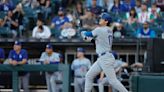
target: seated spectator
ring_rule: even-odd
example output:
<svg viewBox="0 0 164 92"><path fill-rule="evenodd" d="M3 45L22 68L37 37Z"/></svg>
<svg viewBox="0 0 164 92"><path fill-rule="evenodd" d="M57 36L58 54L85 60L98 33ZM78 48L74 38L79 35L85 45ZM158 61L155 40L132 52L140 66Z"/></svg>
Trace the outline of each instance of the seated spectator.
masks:
<svg viewBox="0 0 164 92"><path fill-rule="evenodd" d="M56 32L57 31L59 33L55 34L55 35L59 37L61 32L59 32L65 28L72 27L72 25L69 20L68 18L64 13L64 9L61 7L60 7L58 12L58 16L56 16L52 19L51 28L54 28Z"/></svg>
<svg viewBox="0 0 164 92"><path fill-rule="evenodd" d="M22 6L22 4L20 2L13 11L13 14L17 20L16 20L18 23L18 29L17 29L19 32L18 31L19 37L22 37L23 33L22 33L24 28L23 25L24 12Z"/></svg>
<svg viewBox="0 0 164 92"><path fill-rule="evenodd" d="M160 15L160 7L159 9L155 3L154 3L151 8L148 8L148 11L150 15L150 21L153 22L154 22L154 20L158 18Z"/></svg>
<svg viewBox="0 0 164 92"><path fill-rule="evenodd" d="M37 0L39 3L41 10L41 11L44 15L46 20L48 17L49 15L50 17L51 11L51 3L50 2L52 1L48 0Z"/></svg>
<svg viewBox="0 0 164 92"><path fill-rule="evenodd" d="M136 33L136 37L139 38L155 38L156 36L156 35L155 31L149 28L149 22L144 22L143 27L144 28L139 28Z"/></svg>
<svg viewBox="0 0 164 92"><path fill-rule="evenodd" d="M50 31L49 27L43 24L43 19L38 18L37 22L37 26L35 27L34 28L32 34L33 39L34 38L41 39L49 39L51 35L51 31Z"/></svg>
<svg viewBox="0 0 164 92"><path fill-rule="evenodd" d="M17 31L19 27L18 17L17 19L16 14L16 13L11 12L13 11L8 11L7 16L5 16L4 23L5 21L5 26L10 28L10 29L12 33L12 37L15 38L17 37ZM22 20L21 19L21 21L22 21Z"/></svg>
<svg viewBox="0 0 164 92"><path fill-rule="evenodd" d="M120 0L114 0L114 5L112 7L111 11L117 14L121 12L125 12L126 10L124 6L120 3Z"/></svg>
<svg viewBox="0 0 164 92"><path fill-rule="evenodd" d="M103 12L106 10L102 7L97 5L97 0L92 0L92 5L89 7L87 8L90 8L91 12L96 16L98 16Z"/></svg>
<svg viewBox="0 0 164 92"><path fill-rule="evenodd" d="M110 12L114 4L114 0L105 0L106 8L107 6L107 11Z"/></svg>
<svg viewBox="0 0 164 92"><path fill-rule="evenodd" d="M45 64L59 64L60 62L60 54L53 51L53 46L51 44L47 44L46 47L45 52L42 53L39 62L40 60L43 64L47 65ZM46 81L48 92L60 92L55 90L57 90L56 82L55 82L59 72L57 71L53 72L47 72L45 73Z"/></svg>
<svg viewBox="0 0 164 92"><path fill-rule="evenodd" d="M29 7L33 9L37 8L39 6L39 2L36 0L22 0L22 2L20 3L22 3L24 7Z"/></svg>
<svg viewBox="0 0 164 92"><path fill-rule="evenodd" d="M5 57L4 49L0 48L0 64L3 64Z"/></svg>
<svg viewBox="0 0 164 92"><path fill-rule="evenodd" d="M134 0L124 0L123 5L125 7L125 11L128 12L132 9L130 8L134 8L135 6L135 5L132 1Z"/></svg>
<svg viewBox="0 0 164 92"><path fill-rule="evenodd" d="M84 10L83 3L81 2L77 2L75 7L73 11L73 15L76 20L76 26L81 27L82 25L82 19L81 21L80 16L83 16L84 14Z"/></svg>
<svg viewBox="0 0 164 92"><path fill-rule="evenodd" d="M115 23L115 28L114 26L113 32L114 38L124 38L126 34L124 27L121 23Z"/></svg>
<svg viewBox="0 0 164 92"><path fill-rule="evenodd" d="M81 16L80 18L82 21L82 29L85 30L93 30L95 28L96 24L96 19L94 15L93 17L91 10L89 9L87 9L84 16Z"/></svg>
<svg viewBox="0 0 164 92"><path fill-rule="evenodd" d="M135 9L137 13L140 13L141 11L142 0L136 0L136 4Z"/></svg>
<svg viewBox="0 0 164 92"><path fill-rule="evenodd" d="M69 9L66 11L66 15L69 20L69 23L70 21L73 25L74 22L73 11Z"/></svg>
<svg viewBox="0 0 164 92"><path fill-rule="evenodd" d="M2 18L0 18L0 27L4 27L5 23L4 19Z"/></svg>
<svg viewBox="0 0 164 92"><path fill-rule="evenodd" d="M18 41L15 41L13 48L13 50L10 50L8 58L9 60L9 64L13 66L23 65L27 64L28 54L26 50L24 49L22 49L22 43ZM20 85L19 83L20 87L21 87L22 84L24 92L30 92L29 89L29 73L27 72L20 71L22 72L18 72L18 76L20 81L19 80Z"/></svg>
<svg viewBox="0 0 164 92"><path fill-rule="evenodd" d="M133 24L137 22L137 14L134 8L133 8L127 13L126 14L126 18L125 22L127 22L129 24Z"/></svg>
<svg viewBox="0 0 164 92"><path fill-rule="evenodd" d="M14 9L14 6L12 0L3 0L1 4L0 2L0 11L2 11L6 12L10 11Z"/></svg>
<svg viewBox="0 0 164 92"><path fill-rule="evenodd" d="M105 3L105 0L97 0L96 4L99 6L104 7ZM92 6L92 0L86 0L86 7L88 7Z"/></svg>
<svg viewBox="0 0 164 92"><path fill-rule="evenodd" d="M143 10L139 13L138 14L138 21L139 23L143 23L147 21L150 21L150 17L147 9L147 6L144 2L141 7L142 9Z"/></svg>

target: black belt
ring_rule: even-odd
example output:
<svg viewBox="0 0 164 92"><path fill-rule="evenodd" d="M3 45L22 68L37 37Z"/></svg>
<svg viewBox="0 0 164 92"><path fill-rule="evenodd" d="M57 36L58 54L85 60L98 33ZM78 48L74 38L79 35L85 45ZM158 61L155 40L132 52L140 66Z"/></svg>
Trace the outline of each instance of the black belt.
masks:
<svg viewBox="0 0 164 92"><path fill-rule="evenodd" d="M99 57L105 55L107 53L112 53L112 51L106 51L108 52L104 52L100 54L98 54Z"/></svg>
<svg viewBox="0 0 164 92"><path fill-rule="evenodd" d="M85 78L85 76L75 76L75 78Z"/></svg>

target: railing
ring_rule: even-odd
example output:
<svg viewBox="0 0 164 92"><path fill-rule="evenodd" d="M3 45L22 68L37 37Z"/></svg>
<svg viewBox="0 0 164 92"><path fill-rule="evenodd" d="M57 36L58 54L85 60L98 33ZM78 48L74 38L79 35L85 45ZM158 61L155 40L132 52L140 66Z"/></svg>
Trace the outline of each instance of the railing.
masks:
<svg viewBox="0 0 164 92"><path fill-rule="evenodd" d="M31 72L44 71L57 71L55 70L62 71L63 73L63 92L69 92L70 82L70 74L69 76L70 72L69 74L70 70L69 65L61 64L57 65L20 65L16 66L8 65L0 65L0 71L3 72L12 72L12 84L13 92L19 92L19 89L18 82L19 84L18 79L18 72L23 71Z"/></svg>

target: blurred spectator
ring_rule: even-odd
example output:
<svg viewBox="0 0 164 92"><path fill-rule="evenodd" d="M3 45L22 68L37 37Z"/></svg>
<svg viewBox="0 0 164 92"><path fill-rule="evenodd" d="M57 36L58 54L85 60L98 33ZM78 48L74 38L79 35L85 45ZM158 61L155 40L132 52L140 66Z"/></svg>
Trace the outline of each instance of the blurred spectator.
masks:
<svg viewBox="0 0 164 92"><path fill-rule="evenodd" d="M91 9L87 9L84 16L81 16L80 18L82 21L82 29L85 30L89 30L87 31L92 30L95 28L96 24L96 17L94 16L93 15L91 11L89 10Z"/></svg>
<svg viewBox="0 0 164 92"><path fill-rule="evenodd" d="M29 7L33 9L37 8L39 6L39 2L36 0L22 0L22 2L20 3L22 3L24 7Z"/></svg>
<svg viewBox="0 0 164 92"><path fill-rule="evenodd" d="M126 8L121 4L120 0L114 0L114 5L112 7L111 11L117 14L121 12L125 12L126 10Z"/></svg>
<svg viewBox="0 0 164 92"><path fill-rule="evenodd" d="M57 31L57 34L54 35L60 36L61 31L60 33L60 31L66 28L71 27L72 27L72 25L69 20L68 18L64 13L64 9L61 7L60 6L58 13L59 14L52 19L51 28L52 28L56 29L54 30Z"/></svg>
<svg viewBox="0 0 164 92"><path fill-rule="evenodd" d="M160 8L157 7L156 3L153 3L153 4L150 9L149 7L148 9L150 16L150 21L153 22L154 22L154 19L157 19L160 15Z"/></svg>
<svg viewBox="0 0 164 92"><path fill-rule="evenodd" d="M12 49L9 53L8 60L9 58L9 64L13 65L14 66L27 64L28 55L26 50L24 49L22 49L22 45L21 42L17 41L16 40L13 47L13 51ZM19 80L20 84L19 82L20 87L19 85L20 88L22 83L24 91L25 92L30 92L29 89L29 73L25 72L18 72L19 78L20 82Z"/></svg>
<svg viewBox="0 0 164 92"><path fill-rule="evenodd" d="M123 25L121 24L123 23L115 23L115 26L113 30L114 38L124 38L126 34L126 32Z"/></svg>
<svg viewBox="0 0 164 92"><path fill-rule="evenodd" d="M92 0L92 5L89 7L88 7L95 16L99 16L101 13L105 11L106 10L102 7L98 5L97 4L97 0Z"/></svg>
<svg viewBox="0 0 164 92"><path fill-rule="evenodd" d="M141 11L142 0L136 0L136 4L135 9L137 13L140 13Z"/></svg>
<svg viewBox="0 0 164 92"><path fill-rule="evenodd" d="M0 64L3 64L5 58L5 54L4 49L0 48Z"/></svg>
<svg viewBox="0 0 164 92"><path fill-rule="evenodd" d="M136 37L141 38L155 38L156 36L156 35L155 31L149 28L149 22L144 22L143 24L143 28L139 28L136 33Z"/></svg>
<svg viewBox="0 0 164 92"><path fill-rule="evenodd" d="M52 12L51 7L51 1L49 0L37 0L39 3L41 10L41 11L44 15L44 19L47 19L51 14L51 10Z"/></svg>
<svg viewBox="0 0 164 92"><path fill-rule="evenodd" d="M51 34L51 32L48 26L44 25L43 23L43 19L38 18L36 25L38 26L34 27L32 34L33 39L34 38L41 39L46 39L50 38Z"/></svg>
<svg viewBox="0 0 164 92"><path fill-rule="evenodd" d="M19 27L18 18L16 17L16 13L11 12L13 11L8 11L7 15L4 20L5 24L6 27L7 25L8 29L9 27L12 33L12 37L15 38L17 37L17 31ZM22 20L21 19L21 21L22 21Z"/></svg>
<svg viewBox="0 0 164 92"><path fill-rule="evenodd" d="M78 49L77 47L77 59L73 60L72 65L71 63L71 68L74 72L74 92L84 92L85 76L87 72L91 66L91 63L89 59L84 56L85 52L84 48L79 47Z"/></svg>
<svg viewBox="0 0 164 92"><path fill-rule="evenodd" d="M146 4L148 6L146 7L151 7L152 1L150 0L143 0L142 2Z"/></svg>
<svg viewBox="0 0 164 92"><path fill-rule="evenodd" d="M133 8L127 13L126 14L126 18L125 22L127 22L129 24L133 24L137 22L137 14L135 8Z"/></svg>
<svg viewBox="0 0 164 92"><path fill-rule="evenodd" d="M80 16L83 16L84 14L84 10L83 3L81 2L77 2L74 9L73 10L73 14L76 20L76 24L78 27L82 26L82 22L80 18Z"/></svg>
<svg viewBox="0 0 164 92"><path fill-rule="evenodd" d="M124 8L125 6L125 11L128 12L132 9L130 8L134 8L135 7L135 3L131 2L135 0L124 0L123 3Z"/></svg>
<svg viewBox="0 0 164 92"><path fill-rule="evenodd" d="M69 23L70 21L73 25L74 22L73 11L69 9L66 11L66 15L69 20Z"/></svg>
<svg viewBox="0 0 164 92"><path fill-rule="evenodd" d="M147 21L150 21L149 13L148 12L147 6L144 2L141 7L142 9L143 10L139 13L138 14L138 21L139 23L143 23Z"/></svg>
<svg viewBox="0 0 164 92"><path fill-rule="evenodd" d="M42 53L39 61L40 61L44 64L59 64L60 62L60 54L53 51L53 46L51 44L47 44L46 47L45 52ZM45 74L46 80L48 91L49 92L59 92L55 90L57 89L56 83L57 82L55 82L58 75L58 74L57 70L56 72L46 72Z"/></svg>
<svg viewBox="0 0 164 92"><path fill-rule="evenodd" d="M68 20L67 16L65 16L64 9L61 7L60 6L58 13L59 14L52 19L51 28L54 28L59 31L59 30L63 29L64 25L64 24L69 22L69 18Z"/></svg>
<svg viewBox="0 0 164 92"><path fill-rule="evenodd" d="M2 11L6 12L10 11L14 9L14 6L12 0L2 0L2 2L0 2L0 11Z"/></svg>
<svg viewBox="0 0 164 92"><path fill-rule="evenodd" d="M114 0L104 0L106 1L105 4L106 2L108 12L110 12L114 4Z"/></svg>
<svg viewBox="0 0 164 92"><path fill-rule="evenodd" d="M22 37L24 28L23 24L24 12L22 6L22 5L20 2L13 11L13 14L18 24L18 29L16 30L20 31L16 34L19 34L19 37Z"/></svg>
<svg viewBox="0 0 164 92"><path fill-rule="evenodd" d="M104 7L105 3L105 0L97 0L96 5L103 7ZM92 6L92 0L86 0L86 7L88 7Z"/></svg>
<svg viewBox="0 0 164 92"><path fill-rule="evenodd" d="M4 27L5 23L4 19L2 18L0 18L0 27Z"/></svg>

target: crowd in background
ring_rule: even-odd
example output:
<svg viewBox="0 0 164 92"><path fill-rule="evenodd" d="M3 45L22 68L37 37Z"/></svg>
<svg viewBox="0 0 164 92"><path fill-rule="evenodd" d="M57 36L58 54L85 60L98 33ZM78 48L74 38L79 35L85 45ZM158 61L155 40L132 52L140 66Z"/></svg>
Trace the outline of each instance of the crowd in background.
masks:
<svg viewBox="0 0 164 92"><path fill-rule="evenodd" d="M86 31L90 31L94 29L98 24L99 19L102 13L106 12L109 13L112 18L113 23L109 26L113 29L115 39L116 38L136 37L149 38L154 38L158 37L160 38L164 30L164 23L161 21L164 21L164 14L161 10L161 8L157 6L156 0L0 0L0 37L3 38L19 38L17 37L25 38L48 39L52 38L63 39L80 38L80 32L85 30Z"/></svg>

